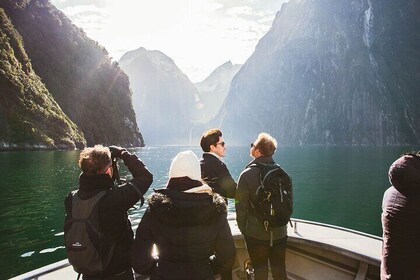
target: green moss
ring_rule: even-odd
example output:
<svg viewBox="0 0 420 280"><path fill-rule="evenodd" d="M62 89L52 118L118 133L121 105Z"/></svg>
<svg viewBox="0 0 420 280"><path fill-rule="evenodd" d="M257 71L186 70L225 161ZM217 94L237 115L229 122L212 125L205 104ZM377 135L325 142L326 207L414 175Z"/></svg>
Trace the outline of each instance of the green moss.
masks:
<svg viewBox="0 0 420 280"><path fill-rule="evenodd" d="M77 146L82 147L86 145L86 141L81 131L65 114L58 105L41 80L32 69L27 56L23 47L23 42L20 36L13 28L5 14L3 9L0 9L0 44L1 48L0 61L0 87L4 91L0 96L0 115L4 118L5 128L0 131L0 139L11 144L15 144L19 147L36 146L43 146L49 148L66 147L71 148Z"/></svg>

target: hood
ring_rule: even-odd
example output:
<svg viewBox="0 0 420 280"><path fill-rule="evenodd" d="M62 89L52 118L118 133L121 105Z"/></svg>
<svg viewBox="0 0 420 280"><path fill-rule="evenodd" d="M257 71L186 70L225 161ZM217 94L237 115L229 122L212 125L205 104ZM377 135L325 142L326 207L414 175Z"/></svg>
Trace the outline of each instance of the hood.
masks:
<svg viewBox="0 0 420 280"><path fill-rule="evenodd" d="M149 199L149 207L152 215L163 224L175 226L193 226L203 224L207 224L212 220L222 215L226 217L227 213L227 208L224 200L219 194L195 193L187 193L175 190L166 189L156 191Z"/></svg>
<svg viewBox="0 0 420 280"><path fill-rule="evenodd" d="M394 162L391 166L388 173L390 182L396 189L402 193L407 192L411 193L414 192L420 192L420 157L412 155L404 155Z"/></svg>

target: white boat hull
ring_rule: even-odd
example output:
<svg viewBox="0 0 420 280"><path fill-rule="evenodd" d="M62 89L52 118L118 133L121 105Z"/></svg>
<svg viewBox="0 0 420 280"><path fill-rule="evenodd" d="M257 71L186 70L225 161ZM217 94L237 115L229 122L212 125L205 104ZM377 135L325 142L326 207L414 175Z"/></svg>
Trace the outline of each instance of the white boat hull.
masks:
<svg viewBox="0 0 420 280"><path fill-rule="evenodd" d="M381 238L367 234L334 226L301 220L293 220L294 227L288 227L288 243L286 253L286 266L289 279L300 280L306 279L315 280L329 280L354 279L358 280L367 279L379 279L380 263L380 257L382 242ZM78 279L67 259L16 277L11 279L38 279L47 280L58 279L63 280ZM245 246L244 240L238 229L234 219L229 220L237 251L237 257L233 269L233 279L245 279L244 262L249 258ZM139 275L137 279L149 279Z"/></svg>

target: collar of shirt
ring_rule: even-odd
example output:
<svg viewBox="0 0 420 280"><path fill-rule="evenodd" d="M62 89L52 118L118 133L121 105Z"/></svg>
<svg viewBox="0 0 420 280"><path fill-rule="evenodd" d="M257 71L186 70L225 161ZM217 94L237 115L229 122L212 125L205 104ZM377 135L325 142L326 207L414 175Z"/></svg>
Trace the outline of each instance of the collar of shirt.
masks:
<svg viewBox="0 0 420 280"><path fill-rule="evenodd" d="M222 157L218 156L216 153L210 152L204 152L204 154L207 154L212 155L219 159L221 161L223 161Z"/></svg>

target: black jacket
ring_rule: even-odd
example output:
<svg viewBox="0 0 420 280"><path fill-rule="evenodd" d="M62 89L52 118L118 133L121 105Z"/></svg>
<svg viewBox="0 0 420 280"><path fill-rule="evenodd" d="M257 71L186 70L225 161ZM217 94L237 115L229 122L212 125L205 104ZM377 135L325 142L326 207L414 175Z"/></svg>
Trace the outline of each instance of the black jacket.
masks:
<svg viewBox="0 0 420 280"><path fill-rule="evenodd" d="M131 267L130 260L130 250L133 240L133 232L127 214L128 209L135 205L148 189L153 181L153 177L143 163L137 156L127 153L124 158L124 162L133 176L133 179L122 185L115 187L112 179L107 174L91 175L81 174L79 180L78 196L82 199L88 199L94 196L98 193L104 190L109 190L107 194L98 202L100 214L99 220L102 231L110 241L116 241L116 245L114 254L109 265L99 277L111 276L126 270ZM65 198L66 220L71 218L72 200L72 194L71 193Z"/></svg>
<svg viewBox="0 0 420 280"><path fill-rule="evenodd" d="M409 280L420 279L420 158L409 155L406 155L394 162L390 168L389 173L389 179L393 186L387 189L384 194L382 208L383 244L381 270L381 279L400 279Z"/></svg>
<svg viewBox="0 0 420 280"><path fill-rule="evenodd" d="M232 177L226 165L214 155L208 153L204 153L200 161L201 171L201 178L217 193L226 198L234 198L237 184Z"/></svg>
<svg viewBox="0 0 420 280"><path fill-rule="evenodd" d="M258 220L255 214L253 214L251 203L257 204L257 197L256 193L257 189L261 184L260 171L257 167L247 167L241 174L238 181L238 186L235 199L236 216L238 227L243 235L262 240L270 240L271 237L274 240L283 238L287 236L287 225L273 229L271 236L265 229L262 222ZM256 162L265 163L275 163L272 157L260 157L253 160L249 165Z"/></svg>
<svg viewBox="0 0 420 280"><path fill-rule="evenodd" d="M235 248L233 238L226 218L227 208L224 199L217 194L211 195L204 193L187 193L176 190L164 189L156 192L149 200L149 206L138 227L132 253L132 264L135 271L141 274L151 274L151 280L162 279L190 279L199 280L214 279L214 271L220 271L223 279L231 279L231 271L235 258ZM153 244L156 244L159 256L157 261L151 255ZM211 255L215 255L214 259L210 260Z"/></svg>

